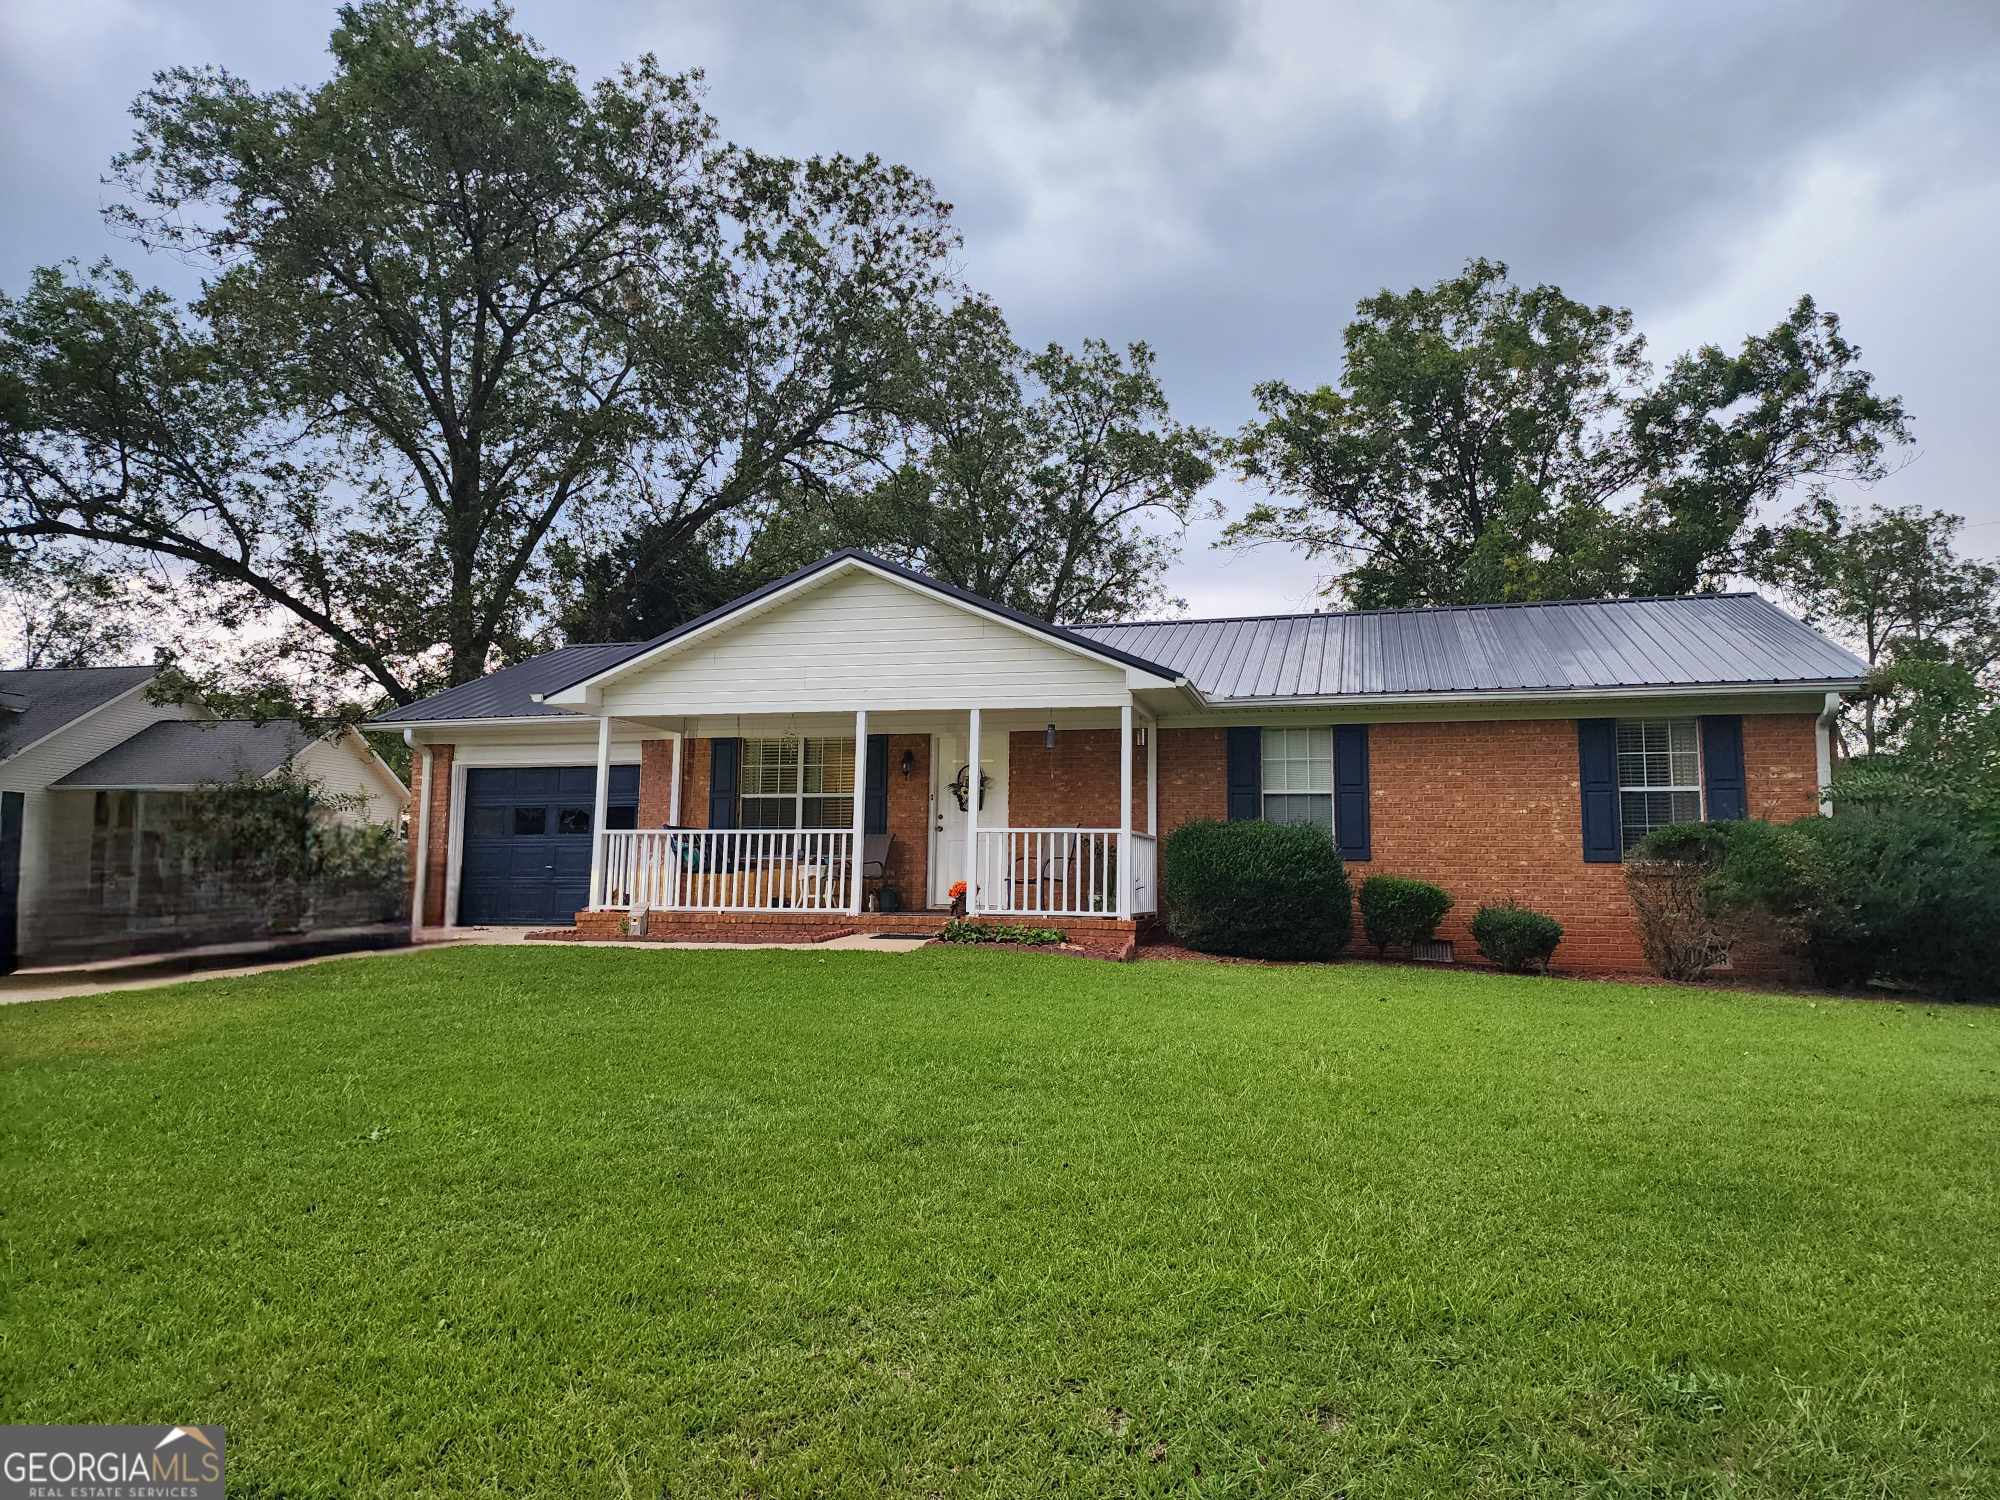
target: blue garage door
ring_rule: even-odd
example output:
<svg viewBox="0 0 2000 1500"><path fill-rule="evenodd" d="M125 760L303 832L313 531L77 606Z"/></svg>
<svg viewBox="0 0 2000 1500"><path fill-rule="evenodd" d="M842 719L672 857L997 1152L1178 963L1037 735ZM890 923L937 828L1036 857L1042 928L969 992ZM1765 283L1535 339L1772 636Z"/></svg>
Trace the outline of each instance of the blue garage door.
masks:
<svg viewBox="0 0 2000 1500"><path fill-rule="evenodd" d="M567 926L588 900L595 770L592 766L472 769L467 774L459 921L469 925L550 924ZM614 765L609 772L607 823L612 830L636 827L638 767Z"/></svg>

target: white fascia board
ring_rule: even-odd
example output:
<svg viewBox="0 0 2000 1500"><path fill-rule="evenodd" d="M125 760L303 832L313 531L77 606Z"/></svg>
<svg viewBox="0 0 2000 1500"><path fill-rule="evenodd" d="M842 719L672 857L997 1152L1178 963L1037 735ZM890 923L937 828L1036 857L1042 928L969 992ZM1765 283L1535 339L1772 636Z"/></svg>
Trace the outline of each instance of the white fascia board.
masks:
<svg viewBox="0 0 2000 1500"><path fill-rule="evenodd" d="M419 730L440 730L459 731L490 726L531 726L544 727L593 724L585 715L541 715L470 717L457 719L369 721L359 726L365 730L382 733L401 734Z"/></svg>
<svg viewBox="0 0 2000 1500"><path fill-rule="evenodd" d="M875 566L861 558L847 558L757 600L753 606L731 612L641 654L607 668L577 684L546 695L532 695L533 701L557 707L594 706L603 683L697 644L736 625L777 608L804 593L820 587L851 571L863 572L938 600L969 614L1005 626L1030 639L1061 649L1083 658L1119 668L1125 673L1127 685L1136 688L1164 688L1179 685L1184 679L1166 677L1144 671L1127 662L1015 620L917 580Z"/></svg>
<svg viewBox="0 0 2000 1500"><path fill-rule="evenodd" d="M1322 707L1410 706L1429 703L1474 703L1500 701L1563 702L1641 698L1709 698L1743 695L1766 696L1794 694L1819 698L1827 691L1857 691L1863 684L1859 679L1806 682L1762 683L1751 682L1681 686L1495 690L1449 693L1427 693L1307 697L1233 698L1206 705L1217 711L1232 711L1239 708Z"/></svg>
<svg viewBox="0 0 2000 1500"><path fill-rule="evenodd" d="M1334 709L1346 711L1433 706L1540 705L1569 708L1579 704L1636 700L1700 700L1796 697L1818 703L1828 693L1854 692L1864 686L1862 679L1831 679L1807 682L1761 683L1750 682L1683 686L1497 690L1471 692L1245 698L1200 700L1204 718L1217 722L1273 710Z"/></svg>

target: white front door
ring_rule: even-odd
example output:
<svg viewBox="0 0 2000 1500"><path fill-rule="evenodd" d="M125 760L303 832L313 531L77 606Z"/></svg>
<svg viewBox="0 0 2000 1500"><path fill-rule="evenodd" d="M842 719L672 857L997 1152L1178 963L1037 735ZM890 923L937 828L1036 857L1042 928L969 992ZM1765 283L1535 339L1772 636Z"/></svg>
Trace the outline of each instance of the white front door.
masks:
<svg viewBox="0 0 2000 1500"><path fill-rule="evenodd" d="M966 729L933 736L933 840L930 863L931 905L949 907L951 885L965 878L968 812L960 807L951 784L968 765ZM982 728L981 773L990 780L977 816L980 829L997 829L1006 827L1008 750L1008 731ZM965 784L970 788L973 780L968 770Z"/></svg>

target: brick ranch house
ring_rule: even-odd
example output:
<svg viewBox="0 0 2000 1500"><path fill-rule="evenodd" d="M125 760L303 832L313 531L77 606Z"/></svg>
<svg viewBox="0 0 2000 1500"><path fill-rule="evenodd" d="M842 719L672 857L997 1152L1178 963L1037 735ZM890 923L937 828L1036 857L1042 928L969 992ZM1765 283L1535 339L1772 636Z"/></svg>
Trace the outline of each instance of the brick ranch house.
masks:
<svg viewBox="0 0 2000 1500"><path fill-rule="evenodd" d="M1830 773L1829 716L1866 671L1858 659L1754 594L1057 627L862 552L844 550L652 641L558 649L381 716L375 727L402 731L417 757L412 909L427 927L513 923L700 937L796 938L809 933L934 927L963 880L975 915L1035 921L1116 937L1159 910L1162 840L1190 819L1284 819L1328 826L1358 881L1380 871L1432 879L1458 900L1439 936L1471 958L1467 920L1481 903L1517 898L1564 923L1561 968L1605 972L1643 967L1619 861L1648 828L1698 817L1792 819L1818 811Z"/></svg>

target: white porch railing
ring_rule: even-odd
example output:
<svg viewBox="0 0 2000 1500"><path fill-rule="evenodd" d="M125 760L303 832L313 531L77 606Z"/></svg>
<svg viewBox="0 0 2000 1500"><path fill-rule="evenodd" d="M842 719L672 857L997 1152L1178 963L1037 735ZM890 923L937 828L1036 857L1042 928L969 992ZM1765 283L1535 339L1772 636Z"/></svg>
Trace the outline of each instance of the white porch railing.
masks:
<svg viewBox="0 0 2000 1500"><path fill-rule="evenodd" d="M1132 909L1135 916L1157 913L1158 908L1159 882L1158 874L1159 856L1157 839L1154 835L1136 832L1132 833Z"/></svg>
<svg viewBox="0 0 2000 1500"><path fill-rule="evenodd" d="M1029 916L1115 916L1118 910L1117 857L1119 830L1110 828L1045 827L979 830L977 836L977 898L970 908L974 914Z"/></svg>
<svg viewBox="0 0 2000 1500"><path fill-rule="evenodd" d="M848 830L711 830L651 829L604 832L605 906L616 908L663 910L751 911L771 910L848 911L853 871L853 833Z"/></svg>

